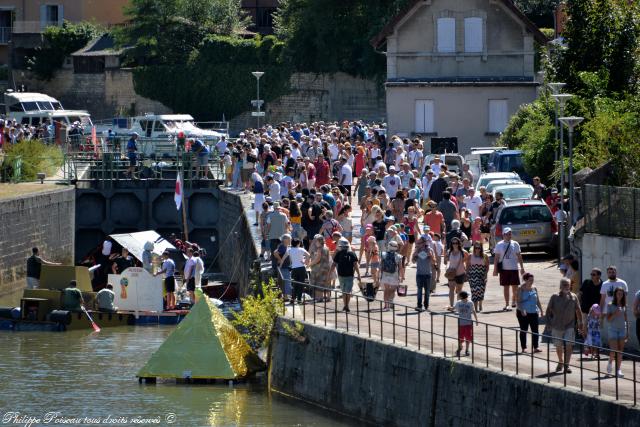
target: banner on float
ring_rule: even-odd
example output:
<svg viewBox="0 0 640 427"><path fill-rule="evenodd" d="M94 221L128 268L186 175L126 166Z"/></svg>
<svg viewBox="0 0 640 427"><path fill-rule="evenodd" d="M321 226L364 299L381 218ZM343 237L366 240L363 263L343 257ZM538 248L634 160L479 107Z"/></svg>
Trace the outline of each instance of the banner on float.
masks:
<svg viewBox="0 0 640 427"><path fill-rule="evenodd" d="M120 275L108 274L108 281L113 285L115 296L114 304L119 310L142 311L157 311L159 312L163 310L163 284L161 276L154 276L142 268L138 267L131 267L126 269Z"/></svg>

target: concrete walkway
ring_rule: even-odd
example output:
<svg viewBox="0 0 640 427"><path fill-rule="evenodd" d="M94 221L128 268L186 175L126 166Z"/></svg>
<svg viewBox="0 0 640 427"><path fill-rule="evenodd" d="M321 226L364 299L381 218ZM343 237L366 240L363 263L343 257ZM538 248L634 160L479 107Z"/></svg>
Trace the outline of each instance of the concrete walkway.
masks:
<svg viewBox="0 0 640 427"><path fill-rule="evenodd" d="M496 277L492 276L490 270L483 312L478 314L480 324L474 327L474 340L470 356L463 356L459 359L464 363L473 363L545 382L565 385L610 398L633 404L638 386L633 380L636 375L640 380L637 363L632 360L623 361L624 378L614 378L606 374L608 355L602 355L600 361L581 356L578 349L574 349L571 365L572 373L555 373L557 359L554 346L544 343L540 344L541 353L519 353L518 326L515 311L502 312L504 305L503 292ZM418 312L413 309L416 304L415 266L411 264L406 271L407 296L395 298L395 312L382 312L382 302L376 301L368 305L354 285L356 296L352 299L350 314L341 311L343 304L337 292L331 302L293 306L287 305L286 314L297 319L333 326L398 344L418 347L423 351L454 359L457 346L457 322L455 318L447 316L448 288L443 276L435 292L431 295L430 312ZM551 295L557 292L561 276L553 259L543 253L524 254L526 271L533 272L544 310ZM354 206L353 218L354 230L359 230L360 210ZM359 238L354 236L354 245L356 252L359 247ZM378 301L382 299L381 290L377 296ZM469 284L465 283L464 289L469 291ZM545 328L541 324L540 333Z"/></svg>

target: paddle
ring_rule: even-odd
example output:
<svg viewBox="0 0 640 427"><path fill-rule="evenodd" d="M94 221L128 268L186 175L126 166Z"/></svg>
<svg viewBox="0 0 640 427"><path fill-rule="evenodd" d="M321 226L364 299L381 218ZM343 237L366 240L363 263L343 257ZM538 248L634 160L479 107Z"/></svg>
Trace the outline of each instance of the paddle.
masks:
<svg viewBox="0 0 640 427"><path fill-rule="evenodd" d="M100 328L94 321L90 315L84 307L81 307L83 312L84 312L91 323L91 325L94 331L96 332L100 332L101 329Z"/></svg>

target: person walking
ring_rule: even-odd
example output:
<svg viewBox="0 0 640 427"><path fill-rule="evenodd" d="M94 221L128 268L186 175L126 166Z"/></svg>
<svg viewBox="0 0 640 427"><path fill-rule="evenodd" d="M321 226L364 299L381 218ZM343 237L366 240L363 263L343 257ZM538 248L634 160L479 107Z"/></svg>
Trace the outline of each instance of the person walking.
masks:
<svg viewBox="0 0 640 427"><path fill-rule="evenodd" d="M538 348L539 337L538 332L539 328L539 313L543 312L537 289L533 284L534 278L533 274L527 272L522 276L523 283L518 290L518 304L516 312L516 316L520 327L520 341L522 352L526 352L527 348L527 332L530 327L532 334L532 350L535 354L542 351Z"/></svg>
<svg viewBox="0 0 640 427"><path fill-rule="evenodd" d="M582 315L583 324L587 325L587 318L591 309L594 304L599 304L600 300L600 293L602 285L602 271L598 268L592 268L589 279L584 280L579 290L579 297Z"/></svg>
<svg viewBox="0 0 640 427"><path fill-rule="evenodd" d="M486 289L487 279L489 268L489 258L483 251L482 242L478 241L474 241L472 248L472 251L468 259L467 268L467 277L469 282L471 293L471 299L474 305L476 312L482 312L483 308L482 304L484 299Z"/></svg>
<svg viewBox="0 0 640 427"><path fill-rule="evenodd" d="M507 227L503 229L503 240L497 244L494 250L494 263L493 276L499 276L500 287L501 285L503 288L505 304L503 311L510 311L509 304L510 288L511 290L511 307L516 308L516 292L520 283L518 271L518 263L520 266L521 275L525 273L523 260L518 242L512 240L512 232L511 228Z"/></svg>
<svg viewBox="0 0 640 427"><path fill-rule="evenodd" d="M606 310L608 305L613 299L613 295L614 291L617 287L621 287L625 292L625 296L628 292L628 285L625 281L617 277L617 267L614 265L610 265L607 269L608 280L602 283L600 294L600 306L603 316L601 317L602 323L602 342L608 342L608 329L607 324L608 320L606 315L607 311Z"/></svg>
<svg viewBox="0 0 640 427"><path fill-rule="evenodd" d="M354 277L357 276L361 289L361 276L359 271L358 256L352 251L348 240L343 237L338 242L336 251L333 257L333 267L336 268L344 305L342 310L346 312L350 312L349 303L352 294Z"/></svg>
<svg viewBox="0 0 640 427"><path fill-rule="evenodd" d="M266 234L269 241L269 249L272 256L272 269L274 274L277 273L277 260L273 255L280 243L280 237L289 232L289 220L286 215L280 211L280 202L273 202L273 211L269 213L266 219Z"/></svg>
<svg viewBox="0 0 640 427"><path fill-rule="evenodd" d="M301 241L298 239L292 239L291 247L289 247L282 260L280 267L289 258L291 262L291 277L293 285L293 296L291 302L292 306L297 301L298 305L303 303L302 296L307 279L307 275L306 266L309 262L309 254L305 249L301 247Z"/></svg>
<svg viewBox="0 0 640 427"><path fill-rule="evenodd" d="M273 254L276 260L280 277L283 282L283 293L284 301L287 303L292 295L291 278L291 260L288 258L283 260L285 254L291 245L292 238L290 234L285 234L280 237L281 243Z"/></svg>
<svg viewBox="0 0 640 427"><path fill-rule="evenodd" d="M576 295L570 291L571 281L563 277L560 281L560 289L558 293L552 295L548 303L546 311L546 317L550 325L558 359L558 364L555 371L559 372L563 370L567 373L571 373L570 363L575 335L576 319L579 319L578 327L582 329L582 318L580 310L580 306Z"/></svg>
<svg viewBox="0 0 640 427"><path fill-rule="evenodd" d="M310 245L310 282L314 289L314 293L318 302L330 302L331 269L331 258L329 249L326 245L324 236L317 234ZM317 296L322 294L322 298Z"/></svg>
<svg viewBox="0 0 640 427"><path fill-rule="evenodd" d="M461 291L458 295L458 301L453 308L453 310L458 316L458 348L456 352L456 356L460 357L463 341L465 344L465 356L469 356L469 345L473 338L473 327L472 314L475 319L477 325L478 321L477 314L472 303L468 300L469 294L465 291Z"/></svg>
<svg viewBox="0 0 640 427"><path fill-rule="evenodd" d="M435 263L435 256L431 246L431 239L429 235L423 235L418 238L412 260L416 265L417 302L415 310L419 312L423 310L429 310L431 280ZM423 300L424 293L424 302Z"/></svg>
<svg viewBox="0 0 640 427"><path fill-rule="evenodd" d="M383 311L389 311L393 306L393 301L397 287L404 279L404 269L402 261L402 256L398 254L399 245L394 239L388 243L386 252L382 252L381 269L382 270L380 283L383 287L385 305Z"/></svg>
<svg viewBox="0 0 640 427"><path fill-rule="evenodd" d="M465 250L463 252L461 240L457 238L453 238L451 244L451 248L447 253L445 261L448 265L445 275L448 281L449 291L449 300L450 304L447 308L451 311L453 309L455 296L461 292L465 279L469 255Z"/></svg>
<svg viewBox="0 0 640 427"><path fill-rule="evenodd" d="M612 361L615 361L615 368L616 376L620 378L624 377L621 368L622 358L622 354L625 344L628 339L628 325L626 307L626 294L623 287L615 288L612 300L607 306L606 316L607 318L607 331L609 346L611 350L607 367L607 373L612 374Z"/></svg>

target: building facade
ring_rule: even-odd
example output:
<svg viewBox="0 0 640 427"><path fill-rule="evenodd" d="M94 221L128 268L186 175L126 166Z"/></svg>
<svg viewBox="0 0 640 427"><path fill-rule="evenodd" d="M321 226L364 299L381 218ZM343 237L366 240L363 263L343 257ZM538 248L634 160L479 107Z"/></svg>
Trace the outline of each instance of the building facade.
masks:
<svg viewBox="0 0 640 427"><path fill-rule="evenodd" d="M242 0L241 5L243 10L251 19L252 25L250 25L249 30L262 34L273 34L273 17L277 9L280 0Z"/></svg>
<svg viewBox="0 0 640 427"><path fill-rule="evenodd" d="M21 44L31 44L38 41L43 30L48 26L62 25L63 21L77 22L86 21L98 23L107 27L123 23L125 19L123 8L128 4L130 0L0 0L0 64L6 64L9 58L9 43L13 40L20 39Z"/></svg>
<svg viewBox="0 0 640 427"><path fill-rule="evenodd" d="M386 83L387 119L390 133L405 136L420 134L427 139L433 137L458 137L459 152L468 153L471 147L491 145L505 128L509 119L522 104L533 101L537 96L534 64L535 50L534 42L546 43L546 37L508 0L414 0L387 24L381 33L370 42L387 56L387 78Z"/></svg>

